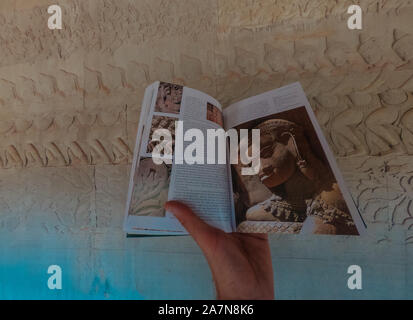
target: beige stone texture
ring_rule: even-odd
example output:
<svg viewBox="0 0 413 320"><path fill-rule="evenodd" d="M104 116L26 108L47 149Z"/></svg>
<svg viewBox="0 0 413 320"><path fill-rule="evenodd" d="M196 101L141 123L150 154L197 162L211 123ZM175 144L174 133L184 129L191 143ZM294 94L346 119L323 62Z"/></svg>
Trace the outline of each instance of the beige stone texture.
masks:
<svg viewBox="0 0 413 320"><path fill-rule="evenodd" d="M167 0L56 0L63 10L63 30L48 30L47 0L0 0L0 229L6 239L51 239L49 245L69 235L74 243L87 240L93 248L114 248L127 251L122 226L129 171L144 88L153 81L160 80L184 84L212 95L224 105L296 81L301 82L358 207L369 227L370 240L377 244L390 243L411 246L413 240L413 2L403 0L359 0L363 9L363 31L349 30L347 26L347 7L355 1L307 0ZM161 249L166 243L157 240L151 243Z"/></svg>

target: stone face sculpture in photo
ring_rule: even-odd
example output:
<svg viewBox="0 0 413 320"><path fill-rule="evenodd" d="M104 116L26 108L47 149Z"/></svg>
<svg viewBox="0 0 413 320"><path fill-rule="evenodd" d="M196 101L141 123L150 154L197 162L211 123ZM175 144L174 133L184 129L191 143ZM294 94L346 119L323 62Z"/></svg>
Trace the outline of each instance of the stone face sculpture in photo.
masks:
<svg viewBox="0 0 413 320"><path fill-rule="evenodd" d="M165 213L163 206L167 200L169 185L169 168L164 164L160 165L156 165L151 158L147 158L140 161L139 167L135 174L134 181L134 188L133 190L129 214L141 216L154 216L163 217Z"/></svg>
<svg viewBox="0 0 413 320"><path fill-rule="evenodd" d="M303 128L290 121L277 119L270 119L255 127L261 131L261 164L258 177L262 184L267 190L265 195L272 194L265 200L253 204L255 190L250 189L251 183L243 185L247 195L244 203L248 209L245 216L247 221L269 221L303 223L301 232L305 233L328 234L358 234L354 223L336 181L330 168L319 159L313 152L304 134Z"/></svg>

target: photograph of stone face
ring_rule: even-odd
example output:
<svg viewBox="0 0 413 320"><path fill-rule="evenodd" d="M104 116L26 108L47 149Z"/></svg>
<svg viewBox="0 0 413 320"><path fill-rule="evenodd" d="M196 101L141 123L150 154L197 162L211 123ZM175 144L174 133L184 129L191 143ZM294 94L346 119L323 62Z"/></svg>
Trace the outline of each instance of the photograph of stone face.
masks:
<svg viewBox="0 0 413 320"><path fill-rule="evenodd" d="M174 114L179 114L180 112L182 98L183 90L183 86L162 82L161 82L159 86L155 108L155 112L169 113Z"/></svg>
<svg viewBox="0 0 413 320"><path fill-rule="evenodd" d="M207 120L214 122L223 127L223 115L219 108L210 103L207 103Z"/></svg>
<svg viewBox="0 0 413 320"><path fill-rule="evenodd" d="M153 162L152 158L142 158L134 176L134 182L129 212L130 215L141 216L164 217L165 215L164 204L166 203L168 196L169 184L170 180L171 166L164 164L158 165Z"/></svg>
<svg viewBox="0 0 413 320"><path fill-rule="evenodd" d="M235 129L260 129L260 167L258 175L250 176L241 174L242 163L232 166L233 174L233 183L237 224L239 232L272 232L295 233L326 234L357 235L357 230L348 208L327 159L305 107L295 109L251 121L241 125Z"/></svg>
<svg viewBox="0 0 413 320"><path fill-rule="evenodd" d="M156 145L157 145L161 142L157 141L152 141L153 134L155 130L160 129L168 129L172 137L173 142L170 148L162 150L161 155L165 154L165 150L168 154L172 155L173 154L175 138L175 122L179 119L170 117L162 116L154 116L152 120L152 122L147 148L147 153L152 153Z"/></svg>

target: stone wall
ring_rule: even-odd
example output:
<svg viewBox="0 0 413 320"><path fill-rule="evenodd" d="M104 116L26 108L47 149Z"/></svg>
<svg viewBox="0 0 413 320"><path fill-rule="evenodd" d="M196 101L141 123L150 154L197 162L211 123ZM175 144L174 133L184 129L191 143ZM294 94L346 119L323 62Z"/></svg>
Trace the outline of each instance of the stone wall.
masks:
<svg viewBox="0 0 413 320"><path fill-rule="evenodd" d="M145 297L213 297L213 287L207 266L191 239L125 239L121 228L125 204L129 170L144 88L153 81L160 80L184 84L211 94L224 105L296 81L301 81L354 198L369 228L369 237L362 239L321 237L305 239L300 236L273 236L272 244L278 297L315 297L310 289L323 273L335 275L337 262L343 270L343 280L335 279L329 286L343 282L342 287L334 291L337 297L352 297L345 287L346 266L361 261L372 268L371 286L394 289L403 297L409 294L409 269L413 239L413 19L413 2L406 0L365 0L361 1L333 0L138 0L62 0L51 2L44 0L2 0L0 4L0 233L2 258L9 267L18 264L22 269L39 270L57 260L68 266L71 291L62 293L62 297L77 297L79 292L88 297L137 297L136 292ZM363 31L350 31L347 27L347 7L356 2L363 8ZM63 31L47 29L47 6L56 3L63 8ZM388 291L366 290L361 297L387 297ZM287 280L298 276L304 277L301 284L287 285ZM0 291L0 296L19 296L18 292ZM384 279L391 268L396 274L392 280ZM308 263L311 272L304 275L301 268ZM329 291L320 290L318 297L327 297ZM24 291L29 294L36 288L34 283ZM190 281L197 281L199 289L191 288ZM6 268L0 279L7 279ZM164 281L155 287L152 281ZM183 288L177 293L175 285Z"/></svg>

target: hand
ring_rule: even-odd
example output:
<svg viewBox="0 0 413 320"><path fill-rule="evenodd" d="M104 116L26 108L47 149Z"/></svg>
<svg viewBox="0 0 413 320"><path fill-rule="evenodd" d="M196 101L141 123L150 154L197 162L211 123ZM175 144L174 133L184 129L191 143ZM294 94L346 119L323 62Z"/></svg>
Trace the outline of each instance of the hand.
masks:
<svg viewBox="0 0 413 320"><path fill-rule="evenodd" d="M218 299L274 299L274 293L273 274L271 256L267 234L254 234L226 233L209 225L200 219L189 207L182 203L175 201L170 201L165 204L166 210L174 214L176 217L195 240L203 252L209 264L216 287Z"/></svg>

